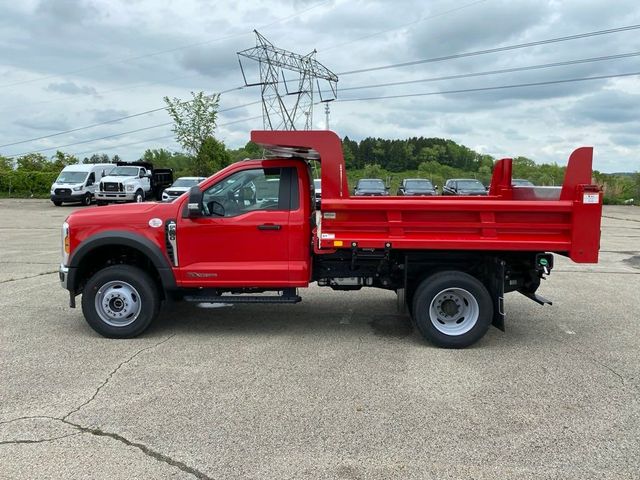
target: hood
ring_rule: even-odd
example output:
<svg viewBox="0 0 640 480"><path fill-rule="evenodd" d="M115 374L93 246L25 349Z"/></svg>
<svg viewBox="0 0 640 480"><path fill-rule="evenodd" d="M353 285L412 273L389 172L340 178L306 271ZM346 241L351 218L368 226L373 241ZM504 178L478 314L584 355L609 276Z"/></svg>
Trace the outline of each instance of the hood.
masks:
<svg viewBox="0 0 640 480"><path fill-rule="evenodd" d="M116 225L120 227L124 225L147 225L152 218L159 218L164 221L166 219L176 215L177 210L177 206L173 204L149 202L120 204L104 206L97 206L76 210L68 217L67 222L71 225L99 225L102 227L112 225Z"/></svg>
<svg viewBox="0 0 640 480"><path fill-rule="evenodd" d="M189 190L190 190L191 187L168 187L164 190L168 192L170 191L173 192L185 192Z"/></svg>
<svg viewBox="0 0 640 480"><path fill-rule="evenodd" d="M127 183L138 180L138 176L114 176L109 175L102 177L99 182L114 182Z"/></svg>

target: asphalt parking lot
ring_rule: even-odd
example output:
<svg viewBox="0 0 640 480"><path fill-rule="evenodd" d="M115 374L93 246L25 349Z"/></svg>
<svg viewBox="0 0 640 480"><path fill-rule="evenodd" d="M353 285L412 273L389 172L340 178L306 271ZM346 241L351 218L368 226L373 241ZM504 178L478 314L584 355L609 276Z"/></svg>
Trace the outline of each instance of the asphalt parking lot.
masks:
<svg viewBox="0 0 640 480"><path fill-rule="evenodd" d="M190 304L170 306L141 338L114 341L100 337L87 326L79 309L68 309L68 295L58 284L60 223L75 207L56 208L46 200L0 200L0 478L128 479L135 478L272 478L277 479L496 478L619 479L640 478L640 207L605 207L600 264L578 265L556 257L556 268L539 293L555 302L543 308L516 293L507 296L507 333L493 329L474 347L456 352L427 346L395 311L395 295L383 291L339 292L314 287L302 292L303 302L293 306L242 305L204 309Z"/></svg>

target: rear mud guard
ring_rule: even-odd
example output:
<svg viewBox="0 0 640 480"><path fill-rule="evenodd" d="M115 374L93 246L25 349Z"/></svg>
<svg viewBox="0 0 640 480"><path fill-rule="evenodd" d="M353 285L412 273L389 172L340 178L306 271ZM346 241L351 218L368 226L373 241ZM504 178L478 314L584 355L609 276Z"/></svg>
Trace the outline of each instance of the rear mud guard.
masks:
<svg viewBox="0 0 640 480"><path fill-rule="evenodd" d="M490 289L493 299L494 312L492 322L493 326L504 332L505 330L504 290L505 264L503 260L497 258L494 259L495 265L495 273L491 281Z"/></svg>

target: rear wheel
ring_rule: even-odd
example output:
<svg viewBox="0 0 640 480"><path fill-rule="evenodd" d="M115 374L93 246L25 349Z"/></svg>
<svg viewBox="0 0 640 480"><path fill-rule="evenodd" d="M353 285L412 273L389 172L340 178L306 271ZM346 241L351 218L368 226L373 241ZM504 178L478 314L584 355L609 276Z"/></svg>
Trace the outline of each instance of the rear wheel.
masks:
<svg viewBox="0 0 640 480"><path fill-rule="evenodd" d="M82 310L88 324L97 332L105 337L116 338L129 338L137 336L146 330L158 313L160 304L160 299L157 286L148 274L139 268L127 265L116 265L100 270L89 279L84 289L82 297Z"/></svg>
<svg viewBox="0 0 640 480"><path fill-rule="evenodd" d="M414 294L412 311L415 324L424 338L438 346L448 348L463 348L473 344L483 337L490 325L493 314L493 303L490 295L485 286L476 278L466 273L457 271L445 271L434 274L422 281Z"/></svg>

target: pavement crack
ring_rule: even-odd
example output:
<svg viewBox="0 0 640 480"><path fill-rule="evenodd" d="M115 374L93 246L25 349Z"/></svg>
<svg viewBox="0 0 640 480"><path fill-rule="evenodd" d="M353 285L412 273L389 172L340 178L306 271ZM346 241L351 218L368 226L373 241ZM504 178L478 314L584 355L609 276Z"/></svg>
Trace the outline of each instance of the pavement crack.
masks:
<svg viewBox="0 0 640 480"><path fill-rule="evenodd" d="M34 444L50 442L82 434L83 432L79 431L73 433L51 438L33 440L27 439L21 439L4 441L0 441L0 445L15 444Z"/></svg>
<svg viewBox="0 0 640 480"><path fill-rule="evenodd" d="M0 284L11 282L19 281L27 279L34 278L40 276L58 273L58 270L51 270L53 271L48 271L40 273L25 277L16 278L12 278L5 280L0 281Z"/></svg>
<svg viewBox="0 0 640 480"><path fill-rule="evenodd" d="M62 419L61 421L66 424L72 426L81 432L90 434L95 436L106 437L110 438L131 447L136 448L146 455L158 461L168 464L194 476L195 478L205 480L212 480L209 476L197 469L189 466L182 462L152 449L141 443L132 441L118 434L105 431L99 428L90 428Z"/></svg>
<svg viewBox="0 0 640 480"><path fill-rule="evenodd" d="M617 376L620 381L622 386L626 386L625 379L623 376L614 369L608 365L592 357L585 352L574 346L568 343L567 344L570 348L575 351L587 358L589 361L606 369L612 373Z"/></svg>
<svg viewBox="0 0 640 480"><path fill-rule="evenodd" d="M106 379L102 382L88 399L77 407L62 417L63 421L89 404L97 397L99 393L110 381L119 370L121 368L126 365L142 353L155 348L172 339L176 334L174 334L153 345L141 349L135 352L135 353L119 364L109 373Z"/></svg>
<svg viewBox="0 0 640 480"><path fill-rule="evenodd" d="M90 428L66 419L68 415L62 418L41 415L39 416L26 416L12 419L0 422L0 425L22 420L33 419L46 419L62 423L73 428L78 431L75 432L50 438L38 439L33 440L27 439L21 439L0 441L0 445L15 444L34 444L50 442L82 434L88 434L100 437L107 437L123 444L137 449L147 456L161 462L177 468L186 473L193 475L196 479L203 480L211 480L213 479L201 471L169 456L159 452L142 443L130 440L119 434L106 431L98 427ZM140 353L154 347L152 346L141 350L136 353ZM167 341L169 337L155 345L156 346Z"/></svg>
<svg viewBox="0 0 640 480"><path fill-rule="evenodd" d="M11 419L3 421L0 421L0 425L8 424L14 422L22 420L40 419L59 420L61 420L59 418L50 416L40 415L36 415L34 416L24 416Z"/></svg>

